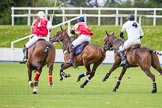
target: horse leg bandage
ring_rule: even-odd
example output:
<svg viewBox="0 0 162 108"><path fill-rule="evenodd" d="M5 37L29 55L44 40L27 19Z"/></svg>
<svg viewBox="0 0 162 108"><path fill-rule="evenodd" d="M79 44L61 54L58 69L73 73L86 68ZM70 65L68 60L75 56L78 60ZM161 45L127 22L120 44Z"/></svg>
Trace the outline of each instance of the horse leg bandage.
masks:
<svg viewBox="0 0 162 108"><path fill-rule="evenodd" d="M49 83L52 83L52 72L50 72L49 75Z"/></svg>
<svg viewBox="0 0 162 108"><path fill-rule="evenodd" d="M37 70L36 73L35 78L34 76L34 81L38 81L39 78L41 73L41 70Z"/></svg>

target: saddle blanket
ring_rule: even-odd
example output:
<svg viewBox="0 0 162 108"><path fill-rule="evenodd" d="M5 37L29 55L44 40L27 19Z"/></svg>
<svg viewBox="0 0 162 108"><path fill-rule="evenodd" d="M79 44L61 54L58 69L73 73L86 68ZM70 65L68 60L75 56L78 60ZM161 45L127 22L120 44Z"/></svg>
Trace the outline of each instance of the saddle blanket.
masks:
<svg viewBox="0 0 162 108"><path fill-rule="evenodd" d="M79 55L83 50L86 45L84 44L80 44L82 45L79 45L75 48L74 55L75 56Z"/></svg>

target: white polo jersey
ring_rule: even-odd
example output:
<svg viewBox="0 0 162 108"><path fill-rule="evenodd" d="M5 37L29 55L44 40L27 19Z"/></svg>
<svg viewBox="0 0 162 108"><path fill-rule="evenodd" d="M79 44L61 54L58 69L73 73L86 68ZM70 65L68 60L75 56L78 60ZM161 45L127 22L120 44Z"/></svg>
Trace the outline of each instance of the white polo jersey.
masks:
<svg viewBox="0 0 162 108"><path fill-rule="evenodd" d="M125 32L126 30L128 38L129 39L136 39L141 38L139 37L144 35L144 34L141 27L138 23L139 22L133 21L128 21L124 23L122 27L121 32Z"/></svg>

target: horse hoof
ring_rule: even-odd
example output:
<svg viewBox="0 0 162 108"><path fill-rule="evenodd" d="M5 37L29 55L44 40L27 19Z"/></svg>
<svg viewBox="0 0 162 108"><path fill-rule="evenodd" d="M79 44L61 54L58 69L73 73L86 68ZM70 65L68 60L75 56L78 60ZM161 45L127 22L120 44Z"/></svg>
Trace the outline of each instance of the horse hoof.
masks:
<svg viewBox="0 0 162 108"><path fill-rule="evenodd" d="M156 90L152 90L151 94L152 93L156 93L158 91Z"/></svg>
<svg viewBox="0 0 162 108"><path fill-rule="evenodd" d="M116 92L116 89L113 89L113 92Z"/></svg>
<svg viewBox="0 0 162 108"><path fill-rule="evenodd" d="M67 79L67 77L71 77L70 73L69 75L68 73L66 76Z"/></svg>
<svg viewBox="0 0 162 108"><path fill-rule="evenodd" d="M53 86L53 83L51 82L50 81L49 86Z"/></svg>
<svg viewBox="0 0 162 108"><path fill-rule="evenodd" d="M60 77L60 81L64 80L63 79L63 77Z"/></svg>
<svg viewBox="0 0 162 108"><path fill-rule="evenodd" d="M34 85L32 81L29 81L28 83L31 88L33 88Z"/></svg>
<svg viewBox="0 0 162 108"><path fill-rule="evenodd" d="M84 85L81 85L80 88L84 88Z"/></svg>
<svg viewBox="0 0 162 108"><path fill-rule="evenodd" d="M33 94L37 94L38 89L36 88L38 87L34 87L33 90Z"/></svg>
<svg viewBox="0 0 162 108"><path fill-rule="evenodd" d="M76 82L79 82L80 80L80 78L78 78Z"/></svg>
<svg viewBox="0 0 162 108"><path fill-rule="evenodd" d="M105 82L106 80L106 78L105 78L101 81Z"/></svg>
<svg viewBox="0 0 162 108"><path fill-rule="evenodd" d="M33 91L33 94L37 94L36 90L34 93Z"/></svg>

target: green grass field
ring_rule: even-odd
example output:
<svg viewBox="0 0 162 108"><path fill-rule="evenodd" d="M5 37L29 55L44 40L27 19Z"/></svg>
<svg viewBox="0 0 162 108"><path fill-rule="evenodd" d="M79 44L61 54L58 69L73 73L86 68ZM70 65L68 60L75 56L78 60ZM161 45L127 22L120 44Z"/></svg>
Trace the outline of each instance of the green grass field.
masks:
<svg viewBox="0 0 162 108"><path fill-rule="evenodd" d="M54 67L53 80L54 78L54 86L50 87L48 84L48 69L45 67L40 77L39 86L37 95L32 95L32 89L28 86L27 79L28 81L27 74L27 70L26 65L15 63L6 63L0 62L0 108L162 108L162 77L153 69L151 69L155 76L157 81L157 86L158 90L156 94L150 93L152 89L152 83L151 79L146 76L143 71L138 68L130 68L124 76L119 89L117 92L112 92L112 90L115 85L120 72L121 68L117 69L110 77L106 82L102 82L102 79L107 71L111 65L100 65L94 77L88 85L84 88L80 88L80 86L85 79L84 77L80 82L76 82L77 76L85 71L84 67L79 67L79 70L72 68L67 69L65 72L71 74L71 77L62 81L63 82L59 81L59 68L60 64L55 64Z"/></svg>

